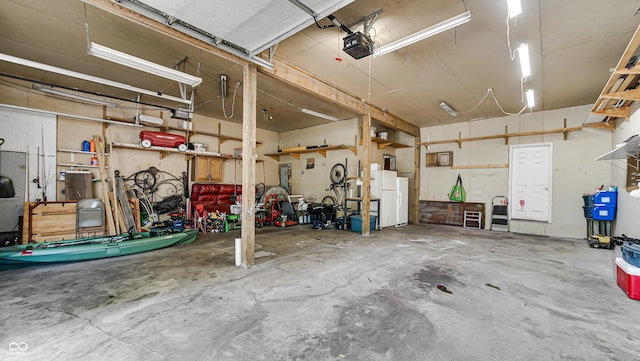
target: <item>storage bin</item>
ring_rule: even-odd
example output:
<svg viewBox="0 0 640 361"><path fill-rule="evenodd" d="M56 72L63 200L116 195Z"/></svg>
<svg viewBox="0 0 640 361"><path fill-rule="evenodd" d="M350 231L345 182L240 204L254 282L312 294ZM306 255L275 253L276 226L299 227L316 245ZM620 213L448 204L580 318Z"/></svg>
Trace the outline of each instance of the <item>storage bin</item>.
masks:
<svg viewBox="0 0 640 361"><path fill-rule="evenodd" d="M353 215L355 216L350 216L351 224L351 230L355 232L362 232L362 217L359 215ZM376 224L377 216L370 215L370 229L371 231L375 230Z"/></svg>
<svg viewBox="0 0 640 361"><path fill-rule="evenodd" d="M619 257L616 257L616 275L618 285L631 299L640 300L640 268L632 266Z"/></svg>
<svg viewBox="0 0 640 361"><path fill-rule="evenodd" d="M583 213L585 218L591 219L592 217L593 206L583 206Z"/></svg>
<svg viewBox="0 0 640 361"><path fill-rule="evenodd" d="M585 206L590 207L594 205L594 198L593 194L583 194L584 207Z"/></svg>
<svg viewBox="0 0 640 361"><path fill-rule="evenodd" d="M624 261L630 264L635 267L640 267L640 245L636 244L630 244L626 243L621 246L621 251Z"/></svg>
<svg viewBox="0 0 640 361"><path fill-rule="evenodd" d="M600 191L596 193L595 193L593 197L593 203L596 205L604 205L614 207L617 205L617 192L605 191Z"/></svg>
<svg viewBox="0 0 640 361"><path fill-rule="evenodd" d="M595 220L609 221L614 220L616 207L600 205L595 205L592 210L592 218Z"/></svg>

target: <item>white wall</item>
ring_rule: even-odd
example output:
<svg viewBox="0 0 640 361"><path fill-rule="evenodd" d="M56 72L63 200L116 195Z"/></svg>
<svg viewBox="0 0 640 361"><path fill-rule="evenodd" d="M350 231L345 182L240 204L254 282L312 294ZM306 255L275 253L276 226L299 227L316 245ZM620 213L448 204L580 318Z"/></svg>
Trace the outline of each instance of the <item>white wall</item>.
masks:
<svg viewBox="0 0 640 361"><path fill-rule="evenodd" d="M619 235L624 234L630 237L636 238L640 238L640 227L638 227L638 219L640 219L640 199L630 197L626 189L626 160L605 161L612 164L611 173L612 185L618 186L618 206L616 214L616 220L613 227L612 235ZM613 142L610 150L617 144L621 143L633 134L640 134L640 113L638 103L634 103L632 107L632 115L629 121L621 121L613 135Z"/></svg>
<svg viewBox="0 0 640 361"><path fill-rule="evenodd" d="M593 160L611 149L611 134L606 131L587 129L569 133L566 142L562 133L509 138L509 145L521 144L553 143L554 150L553 161L552 223L527 221L511 221L511 231L534 234L579 238L586 238L586 223L582 210L583 203L582 194L590 194L598 186L611 183L611 166L605 162L597 162ZM591 105L489 119L420 129L422 142L458 138L459 131L462 138L504 134L506 125L510 133L563 128L563 119L567 118L567 127L580 127L588 115ZM493 197L499 195L508 196L509 168L466 169L456 170L445 167L426 167L425 146L420 149L421 159L420 199L446 201L458 174L461 174L467 194L467 201L485 203L485 218L488 226L490 224L491 202ZM469 142L463 142L461 148L455 143L429 146L429 152L446 151L454 151L454 166L460 166L509 163L509 147L502 138Z"/></svg>
<svg viewBox="0 0 640 361"><path fill-rule="evenodd" d="M31 83L24 83L21 87L0 85L0 98L3 103L25 107L96 118L103 118L103 110L101 106L87 105L72 101L45 96L31 90ZM188 170L184 154L172 153L161 159L159 152L117 148L107 162L110 167L120 170L122 175L128 176L152 166L180 177L182 172ZM103 131L103 123L58 116L57 122L57 145L54 141L51 146L58 149L80 150L82 141L91 139L93 135L101 135ZM256 141L263 143L257 146L258 158L266 162L256 164L256 183L263 183L266 177L266 184L277 184L278 180L277 162L262 155L277 151L278 133L257 129ZM194 130L218 133L219 126L221 134L242 138L242 124L196 115L193 120ZM106 130L107 142L115 142L136 144L139 140L139 131L144 129L117 125L108 125ZM230 140L220 143L219 138L203 135L194 135L190 141L208 144L207 150L233 154L234 148L242 148L242 142ZM234 168L234 160L226 160L223 166L223 183L242 183L242 174L241 161L237 161ZM131 103L123 103L121 108L109 109L107 115L116 118L133 119L135 115L135 106ZM166 124L177 126L178 120L169 118L169 111L145 110L144 114L163 118ZM58 200L63 200L64 182L56 182ZM58 163L70 163L69 153L58 153ZM85 154L76 154L75 162L88 164L90 160ZM57 174L66 167L59 166L53 171ZM96 168L93 168L94 178L98 177ZM94 195L100 195L94 188ZM153 128L143 128L149 130L158 130Z"/></svg>

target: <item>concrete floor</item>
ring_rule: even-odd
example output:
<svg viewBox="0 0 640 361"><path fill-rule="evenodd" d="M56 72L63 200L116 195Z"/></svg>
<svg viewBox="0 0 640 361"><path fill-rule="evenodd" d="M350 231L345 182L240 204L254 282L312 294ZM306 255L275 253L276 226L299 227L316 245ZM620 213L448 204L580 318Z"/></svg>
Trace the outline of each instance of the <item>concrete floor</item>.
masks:
<svg viewBox="0 0 640 361"><path fill-rule="evenodd" d="M201 236L192 244L128 257L0 272L0 360L453 360L640 360L640 302L628 299L615 283L612 251L588 248L584 240L557 239L430 225L415 225L373 233L369 239L352 232L333 230L316 231L307 226L258 229L256 265L248 270L233 266L233 239L239 232Z"/></svg>

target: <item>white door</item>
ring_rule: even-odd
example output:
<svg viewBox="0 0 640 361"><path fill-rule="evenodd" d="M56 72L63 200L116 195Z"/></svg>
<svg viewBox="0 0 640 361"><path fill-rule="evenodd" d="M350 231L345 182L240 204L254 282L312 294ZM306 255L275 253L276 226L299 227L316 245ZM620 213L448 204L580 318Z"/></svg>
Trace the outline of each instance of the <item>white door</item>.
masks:
<svg viewBox="0 0 640 361"><path fill-rule="evenodd" d="M399 226L408 224L408 178L401 177L397 179L397 194L398 204L397 213L397 217L396 221Z"/></svg>
<svg viewBox="0 0 640 361"><path fill-rule="evenodd" d="M510 146L510 187L509 191L510 211L510 217L516 219L551 222L552 170L552 143Z"/></svg>

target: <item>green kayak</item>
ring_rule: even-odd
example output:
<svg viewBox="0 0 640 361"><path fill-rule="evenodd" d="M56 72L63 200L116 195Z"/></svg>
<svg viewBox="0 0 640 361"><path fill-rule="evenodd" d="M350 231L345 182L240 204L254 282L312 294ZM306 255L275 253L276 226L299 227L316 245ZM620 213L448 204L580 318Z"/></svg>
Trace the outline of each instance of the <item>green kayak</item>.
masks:
<svg viewBox="0 0 640 361"><path fill-rule="evenodd" d="M181 232L168 233L163 235L151 236L149 232L77 239L38 243L0 247L0 265L18 265L46 263L71 262L91 260L128 255L150 251L175 245L187 244L193 242L197 235L197 229L187 229Z"/></svg>

